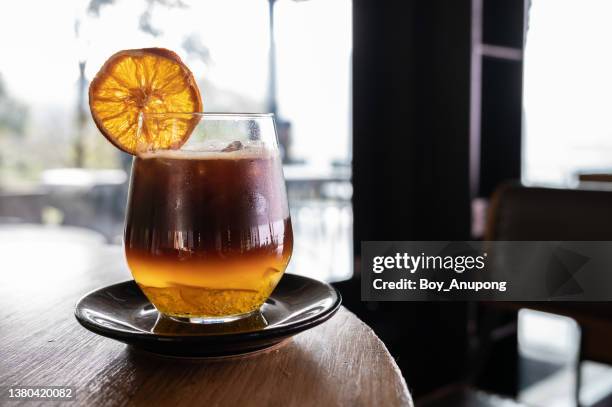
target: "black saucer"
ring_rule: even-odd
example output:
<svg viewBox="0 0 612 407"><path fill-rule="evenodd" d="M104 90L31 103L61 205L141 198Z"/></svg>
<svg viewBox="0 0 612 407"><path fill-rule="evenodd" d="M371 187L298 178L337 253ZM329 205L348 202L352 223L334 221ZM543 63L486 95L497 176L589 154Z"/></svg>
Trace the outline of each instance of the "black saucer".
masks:
<svg viewBox="0 0 612 407"><path fill-rule="evenodd" d="M286 338L313 327L327 320L340 308L341 297L338 291L328 284L297 275L285 274L271 296L262 307L260 312L238 320L226 323L194 324L179 322L161 315L147 299L133 280L98 289L82 297L76 305L75 315L80 324L90 331L125 343L146 351L170 356L189 357L221 357L255 352L278 344Z"/></svg>

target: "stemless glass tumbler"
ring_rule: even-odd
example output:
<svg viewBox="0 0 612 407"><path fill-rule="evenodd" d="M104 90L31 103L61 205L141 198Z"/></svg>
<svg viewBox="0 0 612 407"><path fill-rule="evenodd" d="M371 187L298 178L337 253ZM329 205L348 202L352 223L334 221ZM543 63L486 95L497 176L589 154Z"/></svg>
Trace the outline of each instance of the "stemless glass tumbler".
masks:
<svg viewBox="0 0 612 407"><path fill-rule="evenodd" d="M292 252L293 238L285 187L273 116L264 114L163 113L159 114L143 114L140 121L143 149L133 161L125 231L125 253L133 277L147 297L161 313L176 319L192 322L216 322L233 320L257 311L269 296L284 273ZM169 138L187 128L192 131L187 143L176 149L146 151L146 135L152 132L167 134Z"/></svg>

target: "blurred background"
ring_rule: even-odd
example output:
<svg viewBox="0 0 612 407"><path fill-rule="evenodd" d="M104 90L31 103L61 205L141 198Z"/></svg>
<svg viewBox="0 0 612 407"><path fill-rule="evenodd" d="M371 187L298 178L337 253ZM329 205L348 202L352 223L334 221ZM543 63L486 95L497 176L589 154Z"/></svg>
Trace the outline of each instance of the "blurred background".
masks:
<svg viewBox="0 0 612 407"><path fill-rule="evenodd" d="M80 0L52 3L29 0L5 6L0 14L0 33L6 40L0 60L0 222L30 222L82 227L98 232L108 243L121 244L125 204L131 157L121 153L100 135L89 113L87 93L89 82L109 56L121 49L163 46L178 52L193 72L203 93L205 112L271 112L276 114L295 229L298 236L295 255L301 265L320 278L345 279L352 275L352 222L350 173L351 147L350 81L351 77L352 17L350 0L296 2L292 1L214 0L197 1L167 0Z"/></svg>
<svg viewBox="0 0 612 407"><path fill-rule="evenodd" d="M612 114L612 52L612 3L607 0L418 0L395 2L364 0L78 0L57 2L22 0L2 5L0 16L0 214L0 252L17 239L41 246L49 239L75 239L121 245L130 160L101 137L90 117L87 98L88 84L104 61L119 49L159 46L175 50L192 70L203 94L205 112L275 112L297 246L289 271L328 281L340 288L347 307L374 329L395 358L419 406L612 406L612 307L607 304L364 303L360 301L359 262L361 240L612 240Z"/></svg>

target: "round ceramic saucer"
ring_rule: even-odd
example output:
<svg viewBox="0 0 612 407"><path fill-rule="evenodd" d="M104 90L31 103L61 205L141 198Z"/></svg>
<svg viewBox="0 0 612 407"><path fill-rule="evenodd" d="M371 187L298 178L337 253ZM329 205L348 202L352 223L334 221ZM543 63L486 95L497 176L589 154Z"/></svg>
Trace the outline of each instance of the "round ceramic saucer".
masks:
<svg viewBox="0 0 612 407"><path fill-rule="evenodd" d="M161 315L147 299L133 280L98 289L86 295L77 302L75 315L80 324L92 332L117 340L149 352L180 357L221 357L255 352L277 345L286 338L313 327L329 319L340 307L341 297L338 291L328 284L297 275L285 274L270 297L258 312L241 319L225 323L194 324L179 322Z"/></svg>

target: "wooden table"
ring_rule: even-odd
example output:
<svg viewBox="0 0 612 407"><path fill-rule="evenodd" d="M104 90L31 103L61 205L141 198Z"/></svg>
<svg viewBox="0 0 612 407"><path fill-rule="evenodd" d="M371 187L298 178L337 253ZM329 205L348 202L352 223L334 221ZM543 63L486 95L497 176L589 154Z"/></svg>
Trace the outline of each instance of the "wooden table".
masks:
<svg viewBox="0 0 612 407"><path fill-rule="evenodd" d="M0 229L0 386L59 385L76 387L76 401L66 405L94 405L251 406L411 406L412 402L405 383L394 361L383 344L370 329L353 314L343 308L329 321L297 336L280 348L250 357L219 361L179 360L142 353L118 342L98 336L82 328L73 316L75 302L84 294L98 287L130 278L120 247L103 245L98 236L76 229L6 226ZM4 405L7 399L0 399L0 405Z"/></svg>

